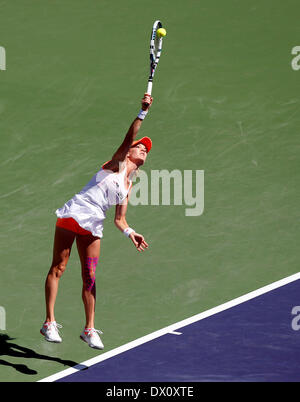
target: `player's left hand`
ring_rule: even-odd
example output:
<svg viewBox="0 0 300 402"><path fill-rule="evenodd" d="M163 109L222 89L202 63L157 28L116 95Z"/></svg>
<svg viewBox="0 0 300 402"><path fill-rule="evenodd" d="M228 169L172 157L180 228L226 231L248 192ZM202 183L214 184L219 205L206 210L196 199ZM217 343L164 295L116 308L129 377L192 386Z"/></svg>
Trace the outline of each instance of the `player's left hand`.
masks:
<svg viewBox="0 0 300 402"><path fill-rule="evenodd" d="M131 236L129 236L135 246L139 252L144 251L148 248L148 244L147 243L142 235L135 232L134 232L129 235Z"/></svg>

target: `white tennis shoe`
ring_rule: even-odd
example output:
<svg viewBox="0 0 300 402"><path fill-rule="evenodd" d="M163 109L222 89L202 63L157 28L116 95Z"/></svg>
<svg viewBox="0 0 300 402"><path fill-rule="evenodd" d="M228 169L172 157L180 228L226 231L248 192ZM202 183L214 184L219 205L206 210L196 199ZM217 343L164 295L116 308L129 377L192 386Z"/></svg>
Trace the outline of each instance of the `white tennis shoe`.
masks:
<svg viewBox="0 0 300 402"><path fill-rule="evenodd" d="M58 328L62 328L62 325L56 323L56 321L52 321L54 322L45 322L42 327L40 331L40 333L44 336L46 341L58 343L62 343L62 339L59 334Z"/></svg>
<svg viewBox="0 0 300 402"><path fill-rule="evenodd" d="M99 335L99 334L103 334L103 332L94 328L85 328L81 334L80 337L84 342L88 343L88 344L91 348L100 349L104 349L104 346Z"/></svg>

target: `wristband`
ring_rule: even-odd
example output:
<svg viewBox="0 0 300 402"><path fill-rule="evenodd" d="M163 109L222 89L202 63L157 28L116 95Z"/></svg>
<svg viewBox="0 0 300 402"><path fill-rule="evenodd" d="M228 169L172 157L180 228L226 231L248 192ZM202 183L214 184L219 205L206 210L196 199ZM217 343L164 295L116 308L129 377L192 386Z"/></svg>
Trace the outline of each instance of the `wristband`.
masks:
<svg viewBox="0 0 300 402"><path fill-rule="evenodd" d="M142 120L144 120L144 119L146 116L148 112L149 111L146 111L142 109L141 109L137 117Z"/></svg>
<svg viewBox="0 0 300 402"><path fill-rule="evenodd" d="M135 232L135 230L129 227L128 227L124 229L123 232L126 237L129 237L131 233Z"/></svg>

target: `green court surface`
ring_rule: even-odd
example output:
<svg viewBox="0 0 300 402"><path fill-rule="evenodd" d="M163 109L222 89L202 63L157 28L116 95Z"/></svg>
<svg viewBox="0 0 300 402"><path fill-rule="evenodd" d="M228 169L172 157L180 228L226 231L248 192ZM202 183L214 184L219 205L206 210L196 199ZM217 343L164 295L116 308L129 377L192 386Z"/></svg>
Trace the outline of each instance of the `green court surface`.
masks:
<svg viewBox="0 0 300 402"><path fill-rule="evenodd" d="M0 332L0 381L36 381L100 354L79 340L84 322L79 258L74 244L68 267L61 281L56 307L56 320L63 325L63 344L49 344L38 333L45 316L44 297L44 281L50 265L56 217L54 211L83 187L120 144L131 122L138 113L148 77L148 52L150 31L154 20L160 19L168 31L153 85L154 102L140 132L153 138L153 146L143 170L150 176L152 170L204 171L205 207L201 216L185 216L186 205L174 205L171 190L171 205L129 205L127 223L145 236L150 248L141 255L113 224L114 210L108 214L97 272L97 294L96 327L102 329L106 351L299 271L299 228L300 72L292 69L292 47L300 46L298 1L260 0L172 0L144 2L137 0L122 1L94 0L15 0L0 2L0 45L6 50L6 71L0 71L1 196L1 246L0 304L6 311L6 328Z"/></svg>

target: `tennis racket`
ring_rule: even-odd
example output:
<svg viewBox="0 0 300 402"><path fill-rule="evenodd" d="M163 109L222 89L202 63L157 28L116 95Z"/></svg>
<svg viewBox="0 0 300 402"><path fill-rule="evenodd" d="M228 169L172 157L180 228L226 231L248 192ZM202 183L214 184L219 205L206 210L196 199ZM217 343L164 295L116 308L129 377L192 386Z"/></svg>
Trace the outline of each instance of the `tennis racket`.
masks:
<svg viewBox="0 0 300 402"><path fill-rule="evenodd" d="M151 96L152 92L153 78L161 55L163 38L156 34L157 30L157 29L162 28L162 24L160 20L156 20L153 25L152 32L151 30L150 45L150 74L148 79L148 83L147 87L146 94Z"/></svg>

